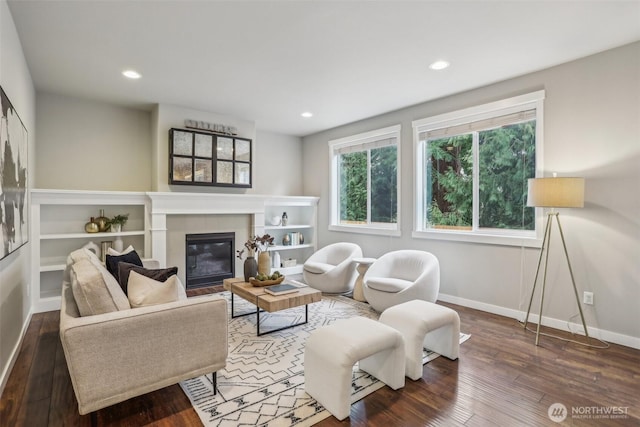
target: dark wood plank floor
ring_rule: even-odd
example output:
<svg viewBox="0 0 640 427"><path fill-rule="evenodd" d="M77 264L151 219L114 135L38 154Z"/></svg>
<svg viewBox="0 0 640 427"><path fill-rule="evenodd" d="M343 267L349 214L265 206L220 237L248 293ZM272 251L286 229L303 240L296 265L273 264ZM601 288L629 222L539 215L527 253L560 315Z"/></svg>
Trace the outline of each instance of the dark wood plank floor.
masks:
<svg viewBox="0 0 640 427"><path fill-rule="evenodd" d="M331 416L317 426L381 426L385 427L438 425L445 426L557 426L547 415L549 406L557 402L565 404L570 414L563 425L624 426L640 426L640 351L616 345L606 349L593 349L543 336L539 348L534 345L534 335L524 331L515 320L445 303L459 312L463 332L472 333L472 338L462 345L459 361L452 361L441 357L426 365L422 379L417 381L407 380L406 387L398 391L384 387L353 405L350 418L341 423ZM80 417L58 335L59 311L33 315L16 363L11 373L0 401L0 426L91 426L91 415ZM178 384L101 410L93 414L98 426L197 426L202 424ZM576 419L571 416L572 408L628 408L625 418ZM208 289L194 292L198 294L212 292Z"/></svg>

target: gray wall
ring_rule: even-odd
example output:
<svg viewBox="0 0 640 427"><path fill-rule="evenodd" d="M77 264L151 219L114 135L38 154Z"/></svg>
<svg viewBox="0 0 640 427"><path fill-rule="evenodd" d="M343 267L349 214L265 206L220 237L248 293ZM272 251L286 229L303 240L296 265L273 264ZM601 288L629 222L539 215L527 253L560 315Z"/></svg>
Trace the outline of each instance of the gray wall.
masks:
<svg viewBox="0 0 640 427"><path fill-rule="evenodd" d="M640 123L640 43L635 43L553 68L357 122L303 138L303 170L305 195L320 197L319 214L319 246L343 240L360 243L366 256L378 256L390 250L405 248L423 249L434 253L441 262L441 291L443 298L499 313L515 316L526 310L539 252L534 249L411 238L414 185L412 175L414 160L411 121L542 89L546 90L544 141L544 171L582 176L586 178L586 203L584 209L564 210L561 216L579 292L587 290L595 293L595 306L584 306L588 326L601 329L605 338L640 348L640 262ZM329 208L329 158L327 141L396 124L402 124L401 207L402 237L394 238L327 231ZM567 321L580 322L567 268L560 247L552 245L545 312L555 326L564 326Z"/></svg>
<svg viewBox="0 0 640 427"><path fill-rule="evenodd" d="M145 191L151 189L151 155L150 112L110 105L104 103L80 99L54 94L37 92L37 133L43 137L39 140L35 154L38 176L35 182L34 188L100 190Z"/></svg>
<svg viewBox="0 0 640 427"><path fill-rule="evenodd" d="M30 317L30 301L29 297L30 281L30 256L31 244L27 243L19 249L0 261L0 394L6 383L13 355L18 351L22 329ZM28 131L29 144L28 175L29 187L33 185L35 173L33 154L36 137L35 118L35 91L10 12L4 0L0 4L0 84L9 98Z"/></svg>

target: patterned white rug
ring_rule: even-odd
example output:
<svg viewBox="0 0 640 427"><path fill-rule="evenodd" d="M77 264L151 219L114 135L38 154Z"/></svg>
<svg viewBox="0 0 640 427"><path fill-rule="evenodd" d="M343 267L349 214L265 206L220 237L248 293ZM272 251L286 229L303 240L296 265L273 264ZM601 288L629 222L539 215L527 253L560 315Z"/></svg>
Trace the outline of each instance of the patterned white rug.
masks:
<svg viewBox="0 0 640 427"><path fill-rule="evenodd" d="M312 425L332 415L304 391L304 371L303 367L304 345L311 332L317 328L331 323L338 319L361 316L377 319L379 315L367 305L347 297L323 295L321 302L309 305L309 322L303 325L257 337L256 332L256 315L252 315L231 319L229 326L229 352L226 368L217 373L218 394L213 396L212 376L208 375L181 382L181 386L191 401L204 426L291 426L304 427ZM261 331L297 323L304 320L304 306L275 313L261 313ZM356 363L354 367L351 400L355 402L385 385L368 374L359 370ZM254 312L256 307L236 296L235 301L235 313ZM435 353L425 352L424 359L425 363L439 356ZM470 336L461 334L461 343ZM225 298L230 299L229 292L224 292Z"/></svg>

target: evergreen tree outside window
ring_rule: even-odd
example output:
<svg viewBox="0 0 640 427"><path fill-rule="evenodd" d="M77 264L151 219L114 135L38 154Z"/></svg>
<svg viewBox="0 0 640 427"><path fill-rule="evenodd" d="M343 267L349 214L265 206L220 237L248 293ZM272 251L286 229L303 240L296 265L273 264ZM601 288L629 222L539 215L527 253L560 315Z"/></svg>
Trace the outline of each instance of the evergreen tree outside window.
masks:
<svg viewBox="0 0 640 427"><path fill-rule="evenodd" d="M399 208L399 172L398 168L399 158L399 150L398 145L400 126L394 126L329 142L331 156L332 200L330 229L335 230L377 234L399 234L398 220Z"/></svg>
<svg viewBox="0 0 640 427"><path fill-rule="evenodd" d="M536 209L526 206L527 180L536 177L536 173L541 170L542 134L542 102L544 95L543 91L414 122L416 154L416 217L413 237L423 237L448 238L455 234L455 240L465 240L464 236L498 236L530 239L536 237Z"/></svg>

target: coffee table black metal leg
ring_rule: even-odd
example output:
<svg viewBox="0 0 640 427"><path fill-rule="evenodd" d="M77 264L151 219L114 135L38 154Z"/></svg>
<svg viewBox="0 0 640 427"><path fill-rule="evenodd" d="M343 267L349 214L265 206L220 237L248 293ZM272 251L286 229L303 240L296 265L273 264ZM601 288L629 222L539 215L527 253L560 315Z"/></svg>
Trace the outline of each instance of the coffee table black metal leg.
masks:
<svg viewBox="0 0 640 427"><path fill-rule="evenodd" d="M240 314L235 314L234 301L234 297L235 295L232 291L231 296L231 317L234 318L241 317L254 314L253 310L246 313Z"/></svg>
<svg viewBox="0 0 640 427"><path fill-rule="evenodd" d="M260 336L279 331L291 328L302 325L308 323L308 304L306 304L305 307L305 318L304 322L299 322L299 323L283 327L274 329L264 332L260 333L260 317L259 315L260 311L258 308L257 313L257 336Z"/></svg>

